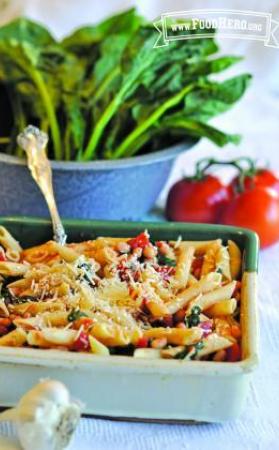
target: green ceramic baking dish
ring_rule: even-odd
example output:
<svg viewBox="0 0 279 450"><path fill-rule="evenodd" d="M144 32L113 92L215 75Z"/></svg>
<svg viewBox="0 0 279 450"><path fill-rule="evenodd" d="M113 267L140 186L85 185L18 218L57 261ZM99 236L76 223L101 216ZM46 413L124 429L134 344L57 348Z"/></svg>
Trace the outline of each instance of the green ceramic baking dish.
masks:
<svg viewBox="0 0 279 450"><path fill-rule="evenodd" d="M0 407L13 406L22 394L41 378L49 377L61 380L68 386L73 395L85 403L85 413L97 416L142 420L175 421L179 422L198 421L219 422L232 419L239 415L247 397L251 374L258 364L258 332L256 299L257 279L258 239L255 233L245 229L216 225L173 223L142 223L97 221L64 220L69 242L90 239L100 236L134 236L144 229L148 229L153 239L158 240L169 239L174 241L180 234L184 240L209 240L218 238L235 240L243 251L243 283L241 309L242 339L242 360L236 363L203 361L157 360L136 359L123 356L105 357L59 351L22 348L0 348ZM50 239L52 235L51 223L46 219L12 217L0 219L0 224L7 227L12 234L25 246L35 245Z"/></svg>

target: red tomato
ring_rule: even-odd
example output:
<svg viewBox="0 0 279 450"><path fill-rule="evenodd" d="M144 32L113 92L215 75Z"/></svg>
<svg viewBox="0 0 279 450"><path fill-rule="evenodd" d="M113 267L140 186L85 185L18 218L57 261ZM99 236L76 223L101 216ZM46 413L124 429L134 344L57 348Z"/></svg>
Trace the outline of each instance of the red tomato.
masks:
<svg viewBox="0 0 279 450"><path fill-rule="evenodd" d="M88 350L90 346L89 339L88 335L82 331L81 331L78 338L75 341L72 347L73 350L78 351L84 351Z"/></svg>
<svg viewBox="0 0 279 450"><path fill-rule="evenodd" d="M231 347L227 348L226 352L227 356L227 358L226 358L228 362L235 362L240 361L241 357L241 349L238 343L234 343Z"/></svg>
<svg viewBox="0 0 279 450"><path fill-rule="evenodd" d="M266 169L257 169L255 176L245 176L244 181L244 185L245 189L252 189L257 186L258 187L269 187L275 189L279 195L279 174L277 174L273 171ZM231 182L228 188L230 194L234 195L238 188L239 182L239 177L235 177Z"/></svg>
<svg viewBox="0 0 279 450"><path fill-rule="evenodd" d="M139 248L143 248L150 244L148 233L144 232L142 233L128 241L128 243L131 247L132 249Z"/></svg>
<svg viewBox="0 0 279 450"><path fill-rule="evenodd" d="M0 261L6 261L6 259L4 251L1 249L0 250Z"/></svg>
<svg viewBox="0 0 279 450"><path fill-rule="evenodd" d="M143 336L144 337L139 338L139 340L137 342L136 347L139 348L144 348L148 347L149 342L148 338Z"/></svg>
<svg viewBox="0 0 279 450"><path fill-rule="evenodd" d="M254 189L245 191L235 196L225 207L221 219L221 223L228 225L240 226L242 227L249 228L257 232L260 238L261 247L266 247L274 243L279 240L279 197L275 190L267 187L255 187Z"/></svg>
<svg viewBox="0 0 279 450"><path fill-rule="evenodd" d="M191 222L214 223L218 222L221 207L228 198L228 194L227 189L217 177L211 175L207 175L200 180L188 179L184 179L174 184L171 189L168 195L166 210L166 215L169 220L178 221Z"/></svg>

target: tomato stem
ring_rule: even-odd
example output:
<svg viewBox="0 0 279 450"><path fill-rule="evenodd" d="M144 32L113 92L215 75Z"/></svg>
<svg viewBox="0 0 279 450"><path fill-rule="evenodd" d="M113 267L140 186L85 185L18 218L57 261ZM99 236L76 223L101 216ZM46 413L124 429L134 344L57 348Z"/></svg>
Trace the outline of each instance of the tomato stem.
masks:
<svg viewBox="0 0 279 450"><path fill-rule="evenodd" d="M195 175L190 179L200 181L205 178L208 169L215 165L228 165L236 168L239 172L238 179L238 185L237 189L240 193L244 191L244 181L246 176L253 177L256 173L257 169L255 163L251 158L247 157L240 157L233 160L224 161L220 160L216 160L215 158L204 158L196 163L196 168ZM249 166L246 168L242 167L244 162Z"/></svg>

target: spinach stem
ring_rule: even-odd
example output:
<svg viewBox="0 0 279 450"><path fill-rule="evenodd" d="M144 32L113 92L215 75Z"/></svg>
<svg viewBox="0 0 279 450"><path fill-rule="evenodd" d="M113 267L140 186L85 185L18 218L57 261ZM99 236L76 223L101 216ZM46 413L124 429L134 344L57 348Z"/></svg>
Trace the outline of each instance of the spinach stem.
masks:
<svg viewBox="0 0 279 450"><path fill-rule="evenodd" d="M156 52L150 52L150 42L147 40L142 51L137 57L134 62L134 70L131 70L122 81L122 86L102 114L95 126L87 146L81 159L84 160L89 160L93 158L96 152L98 144L105 128L119 107L127 97L131 96L131 92L133 92L133 87L138 79L145 70L152 65L156 55ZM154 40L152 36L152 45Z"/></svg>
<svg viewBox="0 0 279 450"><path fill-rule="evenodd" d="M56 160L62 160L62 149L60 131L54 108L46 86L45 82L39 72L35 70L30 70L30 74L32 77L37 87L42 99L49 121L50 128L53 141L54 151L54 155Z"/></svg>
<svg viewBox="0 0 279 450"><path fill-rule="evenodd" d="M120 67L118 66L116 66L105 78L104 80L99 86L93 94L93 98L91 103L90 105L91 107L95 105L96 103L104 93L111 82L116 76L120 74Z"/></svg>
<svg viewBox="0 0 279 450"><path fill-rule="evenodd" d="M195 85L191 84L182 89L181 91L166 101L158 108L143 122L134 129L122 142L111 156L112 159L116 159L122 157L126 151L136 139L150 127L169 109L177 105L189 92L193 90L194 86Z"/></svg>
<svg viewBox="0 0 279 450"><path fill-rule="evenodd" d="M64 139L65 153L65 159L66 161L70 161L71 159L71 155L70 138L70 129L68 126L65 131Z"/></svg>
<svg viewBox="0 0 279 450"><path fill-rule="evenodd" d="M26 156L25 151L18 145L17 144L16 151L16 156L18 156L20 158L25 158ZM22 125L24 126L20 126L20 129L23 130L26 126L26 124L24 120L24 116L23 115Z"/></svg>
<svg viewBox="0 0 279 450"><path fill-rule="evenodd" d="M24 113L21 99L18 93L9 91L9 94L15 121L15 130L16 134L22 131L26 126L26 119ZM25 155L25 153L23 149L17 145L15 153L19 158L23 158Z"/></svg>
<svg viewBox="0 0 279 450"><path fill-rule="evenodd" d="M119 95L117 95L107 107L104 111L99 120L95 126L89 142L81 159L84 160L88 160L93 159L98 144L104 129L116 110L120 102Z"/></svg>

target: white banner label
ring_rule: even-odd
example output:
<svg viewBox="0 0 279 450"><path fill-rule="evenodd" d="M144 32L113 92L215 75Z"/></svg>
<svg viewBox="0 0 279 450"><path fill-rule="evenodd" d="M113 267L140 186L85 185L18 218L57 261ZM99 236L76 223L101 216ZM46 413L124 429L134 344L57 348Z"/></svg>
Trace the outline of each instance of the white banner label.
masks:
<svg viewBox="0 0 279 450"><path fill-rule="evenodd" d="M160 47L168 45L170 41L214 37L214 30L218 33L218 37L241 39L249 39L262 41L264 45L275 48L279 48L279 22L272 19L272 15L269 13L235 10L212 9L206 10L193 10L189 11L173 12L162 14L160 19L154 22L155 29L160 33L154 47Z"/></svg>

